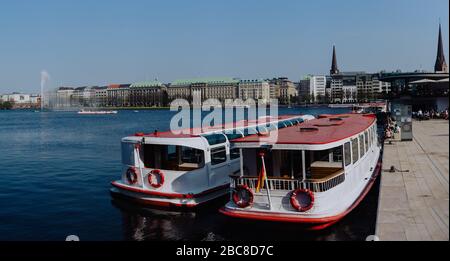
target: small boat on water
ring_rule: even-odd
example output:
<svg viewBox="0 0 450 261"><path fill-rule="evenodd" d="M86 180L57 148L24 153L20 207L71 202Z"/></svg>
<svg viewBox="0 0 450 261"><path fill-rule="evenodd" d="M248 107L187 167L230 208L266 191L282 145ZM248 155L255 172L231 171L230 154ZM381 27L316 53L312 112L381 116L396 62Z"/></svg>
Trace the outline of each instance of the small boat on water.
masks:
<svg viewBox="0 0 450 261"><path fill-rule="evenodd" d="M298 125L285 128L278 130L278 140L271 142L262 142L260 136L253 135L232 140L230 148L240 150L240 172L235 175L231 176L230 202L219 211L230 217L258 220L300 223L307 229L318 230L332 225L340 220L356 207L364 198L371 188L381 170L381 146L378 141L376 117L374 114L343 114L341 115L319 115L318 118Z"/></svg>
<svg viewBox="0 0 450 261"><path fill-rule="evenodd" d="M94 115L111 114L116 114L119 112L114 110L110 111L100 111L86 110L82 110L77 112L79 113L77 114L86 115Z"/></svg>
<svg viewBox="0 0 450 261"><path fill-rule="evenodd" d="M186 132L178 134L171 132L156 132L148 134L140 133L122 139L122 160L123 168L121 174L121 179L112 182L111 192L113 196L124 197L148 205L167 207L195 207L228 194L230 187L229 174L239 173L240 167L240 150L230 148L230 140L255 135L263 135L267 132L299 124L315 117L308 115L302 116L290 116L268 117L247 121L242 121L204 129L190 129Z"/></svg>

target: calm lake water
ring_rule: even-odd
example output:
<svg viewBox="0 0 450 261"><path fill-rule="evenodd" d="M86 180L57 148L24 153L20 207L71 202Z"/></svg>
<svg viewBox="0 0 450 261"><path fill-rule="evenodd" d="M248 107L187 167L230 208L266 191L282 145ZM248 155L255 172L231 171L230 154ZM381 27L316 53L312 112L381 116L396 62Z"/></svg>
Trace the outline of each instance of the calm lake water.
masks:
<svg viewBox="0 0 450 261"><path fill-rule="evenodd" d="M318 232L309 232L301 230L296 225L238 220L223 216L217 210L224 201L195 212L177 212L151 209L112 199L109 193L111 181L119 178L121 169L120 141L122 137L142 131L151 132L155 129L168 130L170 118L176 113L166 110L138 111L121 111L116 115L79 115L75 112L48 112L38 113L31 111L0 111L0 240L64 240L69 235L77 235L83 240L267 240L363 240L369 235L374 234L375 227L378 192L378 183L362 204L342 221L328 229ZM280 109L280 114L312 114L345 112L345 109L333 110L323 108L306 108Z"/></svg>

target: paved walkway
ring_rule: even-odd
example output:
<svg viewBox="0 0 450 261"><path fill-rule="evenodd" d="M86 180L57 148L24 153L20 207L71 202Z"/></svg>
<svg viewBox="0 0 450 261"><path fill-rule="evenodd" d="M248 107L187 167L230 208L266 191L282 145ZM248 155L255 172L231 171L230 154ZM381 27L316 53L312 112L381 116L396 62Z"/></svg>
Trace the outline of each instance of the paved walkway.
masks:
<svg viewBox="0 0 450 261"><path fill-rule="evenodd" d="M413 121L413 130L414 140L409 142L394 141L393 145L385 144L383 159L383 170L381 178L376 234L382 241L403 240L411 241L422 240L449 240L449 122L442 120L430 120L428 121ZM392 173L387 170L394 165L399 171Z"/></svg>

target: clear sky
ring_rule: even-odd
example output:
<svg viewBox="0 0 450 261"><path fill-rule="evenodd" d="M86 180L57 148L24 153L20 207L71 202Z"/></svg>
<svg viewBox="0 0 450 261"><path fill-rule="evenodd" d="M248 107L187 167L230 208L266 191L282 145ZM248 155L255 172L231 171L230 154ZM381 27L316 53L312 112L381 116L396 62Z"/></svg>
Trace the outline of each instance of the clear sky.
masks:
<svg viewBox="0 0 450 261"><path fill-rule="evenodd" d="M67 86L102 85L113 83L126 83L157 78L164 82L185 78L222 76L254 79L279 76L286 76L295 81L307 74L327 74L330 68L332 44L336 45L338 62L340 71L361 70L371 72L400 69L404 71L420 69L432 71L435 61L439 18L442 23L446 60L449 64L449 36L448 32L449 16L449 0L318 0L312 1L290 0L166 0L162 1L138 0L18 0L12 1L0 0L0 93L13 91L39 92L40 72L45 69L51 76L50 87Z"/></svg>

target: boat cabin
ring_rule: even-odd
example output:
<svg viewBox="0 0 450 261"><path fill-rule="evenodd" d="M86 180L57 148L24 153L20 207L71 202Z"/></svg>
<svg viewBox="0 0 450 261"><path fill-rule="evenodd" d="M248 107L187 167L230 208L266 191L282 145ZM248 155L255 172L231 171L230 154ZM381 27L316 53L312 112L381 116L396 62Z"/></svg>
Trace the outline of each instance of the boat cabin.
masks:
<svg viewBox="0 0 450 261"><path fill-rule="evenodd" d="M190 204L195 205L209 200L208 195L214 192L225 194L229 191L229 174L239 173L240 163L240 150L230 146L230 140L247 137L253 135L263 135L268 132L299 124L315 117L309 116L282 116L274 118L227 124L200 131L192 129L186 134L175 134L171 132L156 132L148 134L139 133L122 139L122 158L123 168L121 180L113 182L113 186L129 194L129 190L148 195L146 199L151 198L152 201L166 201L180 205Z"/></svg>
<svg viewBox="0 0 450 261"><path fill-rule="evenodd" d="M370 189L380 170L380 155L381 147L378 141L376 118L375 114L344 114L340 115L321 115L316 119L278 130L278 139L269 142L261 140L261 136L253 135L232 140L232 148L240 151L240 172L231 176L230 202L220 210L223 214L234 217L262 220L296 222L308 224L317 229L321 229L338 221L356 206Z"/></svg>

